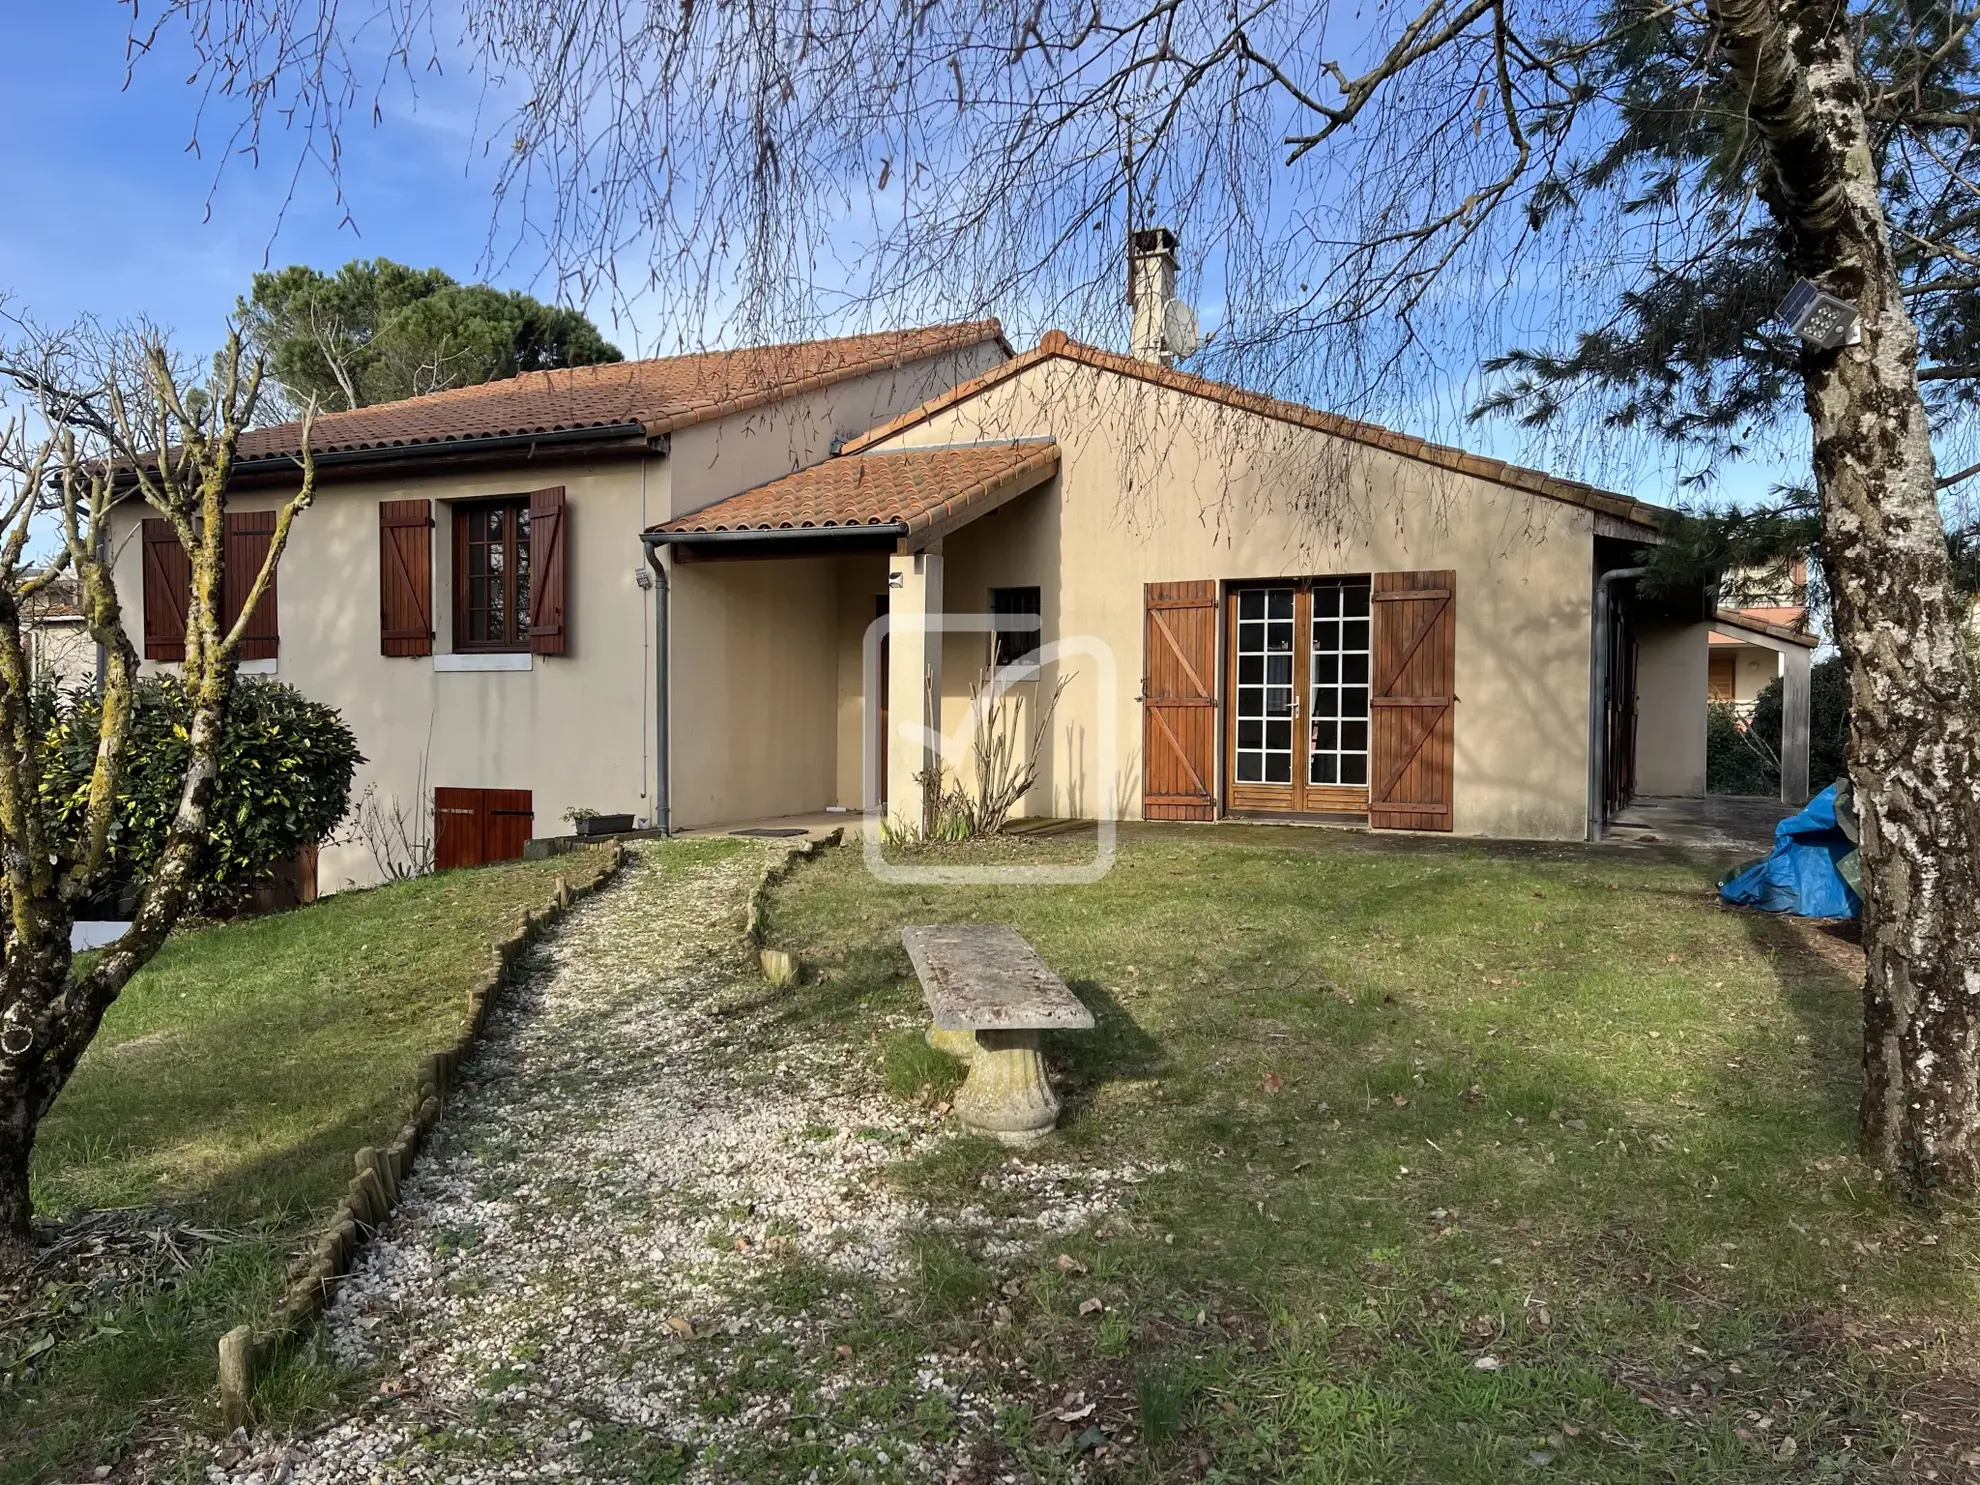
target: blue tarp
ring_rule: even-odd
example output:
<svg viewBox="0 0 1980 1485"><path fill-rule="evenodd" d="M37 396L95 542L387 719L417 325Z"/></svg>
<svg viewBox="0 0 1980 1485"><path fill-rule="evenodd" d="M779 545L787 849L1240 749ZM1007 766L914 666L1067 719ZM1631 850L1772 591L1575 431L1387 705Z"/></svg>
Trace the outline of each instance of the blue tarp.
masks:
<svg viewBox="0 0 1980 1485"><path fill-rule="evenodd" d="M1838 786L1833 785L1811 800L1806 808L1776 825L1774 848L1769 855L1735 871L1721 885L1722 899L1731 904L1811 918L1857 917L1861 911L1861 900L1845 878L1842 863L1857 848L1837 816Z"/></svg>

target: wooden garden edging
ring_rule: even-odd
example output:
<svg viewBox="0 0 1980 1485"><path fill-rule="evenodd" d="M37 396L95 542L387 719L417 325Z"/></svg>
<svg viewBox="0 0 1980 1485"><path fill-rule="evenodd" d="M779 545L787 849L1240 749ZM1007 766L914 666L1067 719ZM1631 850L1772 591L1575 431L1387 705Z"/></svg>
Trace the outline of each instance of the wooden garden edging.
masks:
<svg viewBox="0 0 1980 1485"><path fill-rule="evenodd" d="M840 844L844 834L842 827L817 840L808 839L791 845L765 864L749 894L744 935L746 947L756 950L760 967L766 980L775 987L796 982L799 967L795 956L786 951L769 948L764 944L761 926L763 903L769 889L784 879L799 861L811 859L821 849Z"/></svg>
<svg viewBox="0 0 1980 1485"><path fill-rule="evenodd" d="M518 932L496 945L486 977L470 991L462 1031L450 1045L422 1059L421 1080L411 1110L388 1147L363 1146L354 1155L355 1174L309 1255L292 1272L292 1281L271 1325L262 1331L244 1323L230 1330L219 1342L219 1383L224 1424L228 1431L247 1423L254 1383L283 1348L325 1308L348 1273L363 1242L385 1224L423 1141L437 1120L457 1070L484 1031L500 991L531 945L578 901L599 889L621 869L629 855L619 844L589 881L575 886L560 876L555 896L543 911L525 910ZM756 914L752 895L751 923Z"/></svg>

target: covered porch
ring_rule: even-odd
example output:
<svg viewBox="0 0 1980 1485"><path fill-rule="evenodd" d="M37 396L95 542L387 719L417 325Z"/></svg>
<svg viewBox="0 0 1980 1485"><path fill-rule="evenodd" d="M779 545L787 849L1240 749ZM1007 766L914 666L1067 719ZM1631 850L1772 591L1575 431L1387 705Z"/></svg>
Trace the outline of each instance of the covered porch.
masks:
<svg viewBox="0 0 1980 1485"><path fill-rule="evenodd" d="M1000 657L983 621L984 594L1012 605L1012 630L1036 632L1056 555L1035 539L1037 522L984 520L1052 481L1059 469L1059 446L1046 438L839 456L656 526L644 534L664 613L655 640L668 658L662 743L666 818L674 830L694 831L787 817L811 826L884 808L888 817L920 828L933 806L929 783L967 760L944 756L939 739L967 708L968 686ZM968 596L951 628L950 580L958 575Z"/></svg>

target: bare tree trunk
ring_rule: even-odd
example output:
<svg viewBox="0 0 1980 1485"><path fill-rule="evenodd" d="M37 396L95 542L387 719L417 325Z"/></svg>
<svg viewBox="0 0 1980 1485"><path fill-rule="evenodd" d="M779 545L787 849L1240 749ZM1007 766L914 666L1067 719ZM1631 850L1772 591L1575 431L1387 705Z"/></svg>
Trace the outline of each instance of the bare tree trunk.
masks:
<svg viewBox="0 0 1980 1485"><path fill-rule="evenodd" d="M306 408L301 426L300 491L279 510L269 548L230 627L222 619L226 508L236 442L253 413L262 373L243 374L239 338L233 335L216 371L209 422L193 416L179 394L168 353L155 341L142 348L151 409L147 420L135 420L113 385L105 413L93 414L88 426L111 430L116 461L79 451L65 415L51 415L52 441L16 485L11 506L0 511L0 897L4 897L4 970L0 972L0 1266L18 1266L32 1259L30 1169L36 1135L120 992L160 948L188 902L207 840L241 639L282 555L294 519L314 498L314 465L308 446L315 413ZM130 722L139 661L122 619L103 535L119 478L169 518L192 562L182 681L190 706L187 761L174 818L127 931L79 976L74 971L70 932L75 909L101 877ZM56 838L39 792L48 740L35 710L21 633L19 594L56 573L23 577L22 555L46 467L58 473L64 563L77 575L89 630L108 658L86 819L77 839ZM49 391L32 368L14 378Z"/></svg>
<svg viewBox="0 0 1980 1485"><path fill-rule="evenodd" d="M1771 162L1762 191L1774 215L1792 235L1800 271L1862 314L1862 343L1832 352L1804 351L1803 368L1827 563L1852 706L1848 764L1861 818L1867 966L1862 1124L1867 1156L1912 1194L1980 1188L1980 760L1976 752L1976 688L1937 498L1926 408L1919 394L1917 333L1903 302L1871 150L1851 25L1837 0L1720 0L1713 9Z"/></svg>
<svg viewBox="0 0 1980 1485"><path fill-rule="evenodd" d="M154 956L183 912L207 837L211 805L218 781L218 757L225 736L235 664L231 654L215 662L196 696L190 729L187 769L173 825L129 928L83 976L71 982L70 914L58 909L59 898L50 893L24 904L16 893L14 931L7 944L6 973L10 1002L19 1009L8 1029L28 1043L18 1054L0 1060L0 1267L23 1264L32 1248L29 1169L39 1125L69 1081L108 1009L132 977ZM18 863L8 860L10 876Z"/></svg>

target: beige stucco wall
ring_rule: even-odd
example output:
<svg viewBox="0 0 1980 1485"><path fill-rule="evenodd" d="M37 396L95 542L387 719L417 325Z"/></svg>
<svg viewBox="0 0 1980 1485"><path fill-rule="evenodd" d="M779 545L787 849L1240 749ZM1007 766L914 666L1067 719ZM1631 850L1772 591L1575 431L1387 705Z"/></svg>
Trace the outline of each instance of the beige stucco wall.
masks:
<svg viewBox="0 0 1980 1485"><path fill-rule="evenodd" d="M1150 581L1252 578L1446 568L1457 571L1456 830L1464 834L1576 839L1585 833L1592 515L1582 509L1063 360L1049 360L891 439L885 448L1049 434L1062 445L1062 472L1045 488L954 534L944 542L948 611L980 609L991 585L1039 583L1048 640L1088 635L1112 651L1118 681L1108 702L1093 693L1091 663L1054 718L1052 756L1041 785L1054 812L1091 814L1104 794L1136 814L1140 797L1143 584ZM954 638L945 660L946 720L959 717L968 680L981 665L982 639ZM1097 758L1102 705L1110 710L1121 752L1110 774Z"/></svg>
<svg viewBox="0 0 1980 1485"><path fill-rule="evenodd" d="M673 567L672 718L673 818L679 828L820 810L833 801L837 785L837 581L830 558L682 563Z"/></svg>
<svg viewBox="0 0 1980 1485"><path fill-rule="evenodd" d="M384 804L425 822L434 786L532 789L537 835L566 833L562 812L573 807L644 814L647 809L650 608L635 580L642 499L650 513L664 510L667 473L664 459L532 464L518 471L341 481L326 488L297 523L279 573L279 678L342 712L367 759L356 782ZM379 502L420 498L435 500L435 657L452 652L449 502L504 495L560 484L566 488L569 653L559 657L529 657L530 670L449 674L442 658L382 656L379 639ZM144 511L126 508L115 522L119 592L135 625L142 612L141 551L133 536ZM376 880L372 853L361 841L349 840L323 850L318 868L325 891ZM244 491L233 503L238 510L273 508L278 494Z"/></svg>
<svg viewBox="0 0 1980 1485"><path fill-rule="evenodd" d="M1638 629L1636 790L1640 795L1697 797L1705 794L1707 713L1703 701L1707 687L1709 626L1705 624L1643 624Z"/></svg>
<svg viewBox="0 0 1980 1485"><path fill-rule="evenodd" d="M1743 705L1755 702L1763 690L1780 675L1780 663L1775 651L1743 642L1736 647L1712 646L1712 654L1730 653L1735 657L1733 701Z"/></svg>
<svg viewBox="0 0 1980 1485"><path fill-rule="evenodd" d="M653 595L639 586L643 528L821 458L835 439L858 433L1001 358L992 344L860 378L762 409L682 431L666 453L595 461L542 459L488 472L338 478L326 483L297 526L279 574L280 678L343 712L367 758L356 787L426 823L434 786L531 789L537 836L568 833L562 813L575 807L648 816L653 808ZM674 823L683 826L824 807L836 792L836 570L823 562L683 564L673 569ZM556 486L567 489L569 654L531 658L528 670L451 673L433 658L386 658L379 653L379 502L415 498L435 500L434 580L436 655L452 651L450 503ZM118 587L133 629L142 624L140 506L113 515ZM354 838L324 849L319 872L325 891L378 879L370 849ZM236 510L273 509L281 492L241 491Z"/></svg>
<svg viewBox="0 0 1980 1485"><path fill-rule="evenodd" d="M756 411L683 429L670 439L674 472L671 516L680 516L825 459L836 441L850 439L1005 359L1002 350L992 342L942 356L929 358L777 402Z"/></svg>
<svg viewBox="0 0 1980 1485"><path fill-rule="evenodd" d="M97 646L81 619L30 621L24 628L31 675L37 680L46 679L62 690L89 686L96 680Z"/></svg>
<svg viewBox="0 0 1980 1485"><path fill-rule="evenodd" d="M877 601L887 594L887 558L883 555L859 555L836 559L835 669L836 673L834 803L852 811L864 806L867 750L875 721L865 708L866 635L877 616Z"/></svg>
<svg viewBox="0 0 1980 1485"><path fill-rule="evenodd" d="M857 748L846 765L855 770L850 791L843 784L841 572L849 558L672 561L672 822L679 828L822 810L834 802L859 803ZM683 515L826 458L836 442L849 438L1002 360L1002 350L988 344L836 385L743 415L682 430L671 440L670 516ZM884 559L865 559L879 574L873 591L885 591Z"/></svg>

